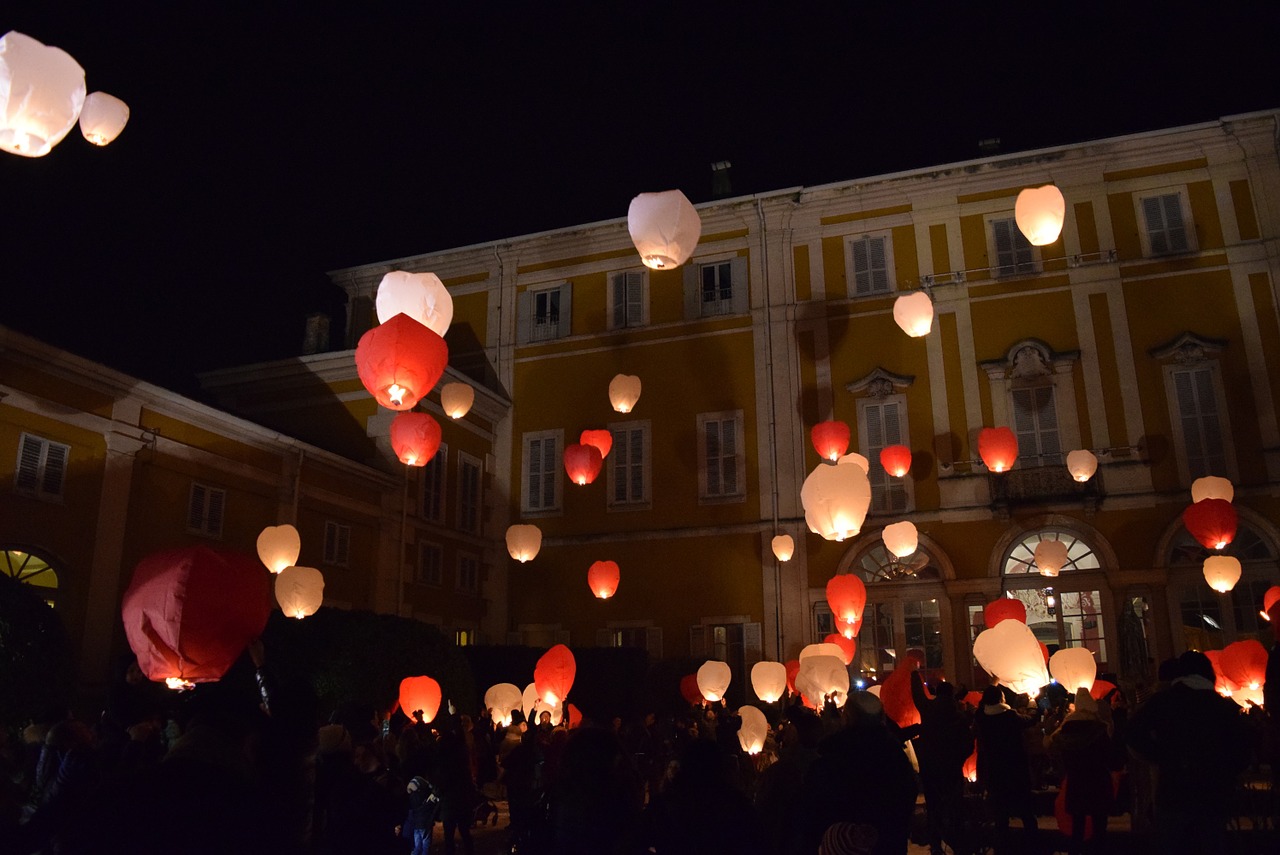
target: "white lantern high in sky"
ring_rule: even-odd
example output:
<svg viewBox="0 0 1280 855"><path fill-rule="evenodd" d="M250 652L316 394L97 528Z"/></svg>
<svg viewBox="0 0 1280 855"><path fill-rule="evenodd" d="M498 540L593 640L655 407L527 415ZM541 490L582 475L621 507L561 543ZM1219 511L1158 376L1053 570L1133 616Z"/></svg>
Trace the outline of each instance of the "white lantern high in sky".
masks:
<svg viewBox="0 0 1280 855"><path fill-rule="evenodd" d="M1191 489L1193 503L1197 503L1205 499L1211 498L1224 500L1229 503L1233 502L1234 496L1234 489L1232 484L1228 479L1216 476L1205 476L1194 480Z"/></svg>
<svg viewBox="0 0 1280 855"><path fill-rule="evenodd" d="M769 729L769 725L765 716L759 709L753 706L745 705L739 708L738 713L741 720L738 736L742 750L751 755L759 754L763 749Z"/></svg>
<svg viewBox="0 0 1280 855"><path fill-rule="evenodd" d="M785 534L774 536L771 543L772 550L778 561L783 562L789 561L794 554L795 545L792 536Z"/></svg>
<svg viewBox="0 0 1280 855"><path fill-rule="evenodd" d="M1035 564L1041 575L1048 577L1056 577L1068 560L1068 550L1066 545L1063 541L1043 539L1037 544L1033 555Z"/></svg>
<svg viewBox="0 0 1280 855"><path fill-rule="evenodd" d="M1097 458L1090 450L1080 449L1069 452L1066 459L1066 465L1073 479L1078 482L1087 482L1095 474L1098 464Z"/></svg>
<svg viewBox="0 0 1280 855"><path fill-rule="evenodd" d="M509 683L499 683L489 687L484 696L484 704L494 724L505 727L511 724L513 711L522 708L523 694L517 685Z"/></svg>
<svg viewBox="0 0 1280 855"><path fill-rule="evenodd" d="M1019 229L1030 244L1040 246L1051 244L1057 240L1063 225L1065 214L1065 200L1060 190L1055 185L1046 185L1038 188L1027 188L1020 192L1015 203L1015 220Z"/></svg>
<svg viewBox="0 0 1280 855"><path fill-rule="evenodd" d="M10 31L0 38L0 149L22 156L37 157L47 154L75 125L85 101L86 87L83 69L67 52L15 31Z"/></svg>
<svg viewBox="0 0 1280 855"><path fill-rule="evenodd" d="M900 559L907 558L918 550L918 533L915 525L909 521L901 521L886 526L882 534L882 539L886 549Z"/></svg>
<svg viewBox="0 0 1280 855"><path fill-rule="evenodd" d="M714 703L723 698L731 680L732 673L729 665L723 661L709 660L698 669L696 677L699 691L706 701Z"/></svg>
<svg viewBox="0 0 1280 855"><path fill-rule="evenodd" d="M506 533L506 544L511 557L522 563L532 560L539 552L542 540L542 533L536 525L528 524L516 524L510 526Z"/></svg>
<svg viewBox="0 0 1280 855"><path fill-rule="evenodd" d="M112 142L124 128L131 112L123 100L104 92L92 92L86 97L79 118L80 131L86 140L97 146L104 146Z"/></svg>
<svg viewBox="0 0 1280 855"><path fill-rule="evenodd" d="M847 454L835 465L821 464L806 478L801 490L801 499L805 512L806 522L811 530L828 540L842 541L859 533L871 501L871 489L866 470Z"/></svg>
<svg viewBox="0 0 1280 855"><path fill-rule="evenodd" d="M641 394L641 382L639 377L633 375L617 374L609 384L609 396L611 404L614 410L621 413L628 413L634 408Z"/></svg>
<svg viewBox="0 0 1280 855"><path fill-rule="evenodd" d="M772 703L778 701L783 695L787 688L786 666L782 663L770 661L759 661L752 666L750 677L753 689L760 700L766 703Z"/></svg>
<svg viewBox="0 0 1280 855"><path fill-rule="evenodd" d="M1053 678L1073 696L1079 688L1091 689L1095 681L1097 673L1097 665L1093 653L1088 648L1073 647L1060 649L1052 655L1049 661L1049 669Z"/></svg>
<svg viewBox="0 0 1280 855"><path fill-rule="evenodd" d="M928 294L922 290L899 296L895 301L893 308L893 317L898 326L910 337L922 337L928 335L931 330L934 317L933 303Z"/></svg>
<svg viewBox="0 0 1280 855"><path fill-rule="evenodd" d="M1232 556L1220 555L1212 555L1205 559L1203 569L1204 576L1206 581L1212 589L1220 593L1227 593L1231 591L1239 580L1242 573L1242 567L1238 559Z"/></svg>
<svg viewBox="0 0 1280 855"><path fill-rule="evenodd" d="M451 382L444 385L441 390L441 405L446 415L453 419L460 419L468 413L474 402L475 391L469 384L461 382Z"/></svg>
<svg viewBox="0 0 1280 855"><path fill-rule="evenodd" d="M453 304L449 292L437 275L429 272L413 273L402 271L392 271L385 274L378 287L375 303L379 323L385 323L398 314L404 314L431 330L443 338L450 326L453 314Z"/></svg>
<svg viewBox="0 0 1280 855"><path fill-rule="evenodd" d="M275 578L274 591L277 602L286 616L301 619L314 614L323 603L324 577L320 570L308 567L290 566L283 569Z"/></svg>
<svg viewBox="0 0 1280 855"><path fill-rule="evenodd" d="M288 523L278 526L268 526L263 529L256 541L257 551L260 559L270 572L279 573L297 562L300 552L300 537L296 528Z"/></svg>
<svg viewBox="0 0 1280 855"><path fill-rule="evenodd" d="M653 269L668 269L677 267L685 262L695 249L701 233L701 224L698 212L679 189L655 193L642 193L631 201L628 212L628 227L631 238L644 264Z"/></svg>

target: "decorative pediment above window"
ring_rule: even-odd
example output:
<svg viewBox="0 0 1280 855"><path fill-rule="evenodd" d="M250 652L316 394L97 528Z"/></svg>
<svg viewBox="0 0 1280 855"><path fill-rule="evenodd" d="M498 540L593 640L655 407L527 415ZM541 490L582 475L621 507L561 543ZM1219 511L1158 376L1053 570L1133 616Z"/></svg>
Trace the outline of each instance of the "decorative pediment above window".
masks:
<svg viewBox="0 0 1280 855"><path fill-rule="evenodd" d="M1203 337L1187 330L1168 343L1149 350L1149 354L1154 358L1163 362L1171 361L1183 365L1192 365L1205 362L1219 353L1227 346L1228 341Z"/></svg>
<svg viewBox="0 0 1280 855"><path fill-rule="evenodd" d="M901 375L885 370L881 367L877 367L871 372L860 379L846 385L846 390L856 396L882 398L904 391L914 383L915 376Z"/></svg>
<svg viewBox="0 0 1280 855"><path fill-rule="evenodd" d="M1008 380L1014 385L1032 385L1042 383L1053 375L1069 373L1079 356L1079 351L1057 352L1040 339L1028 338L1015 343L1007 352L1004 359L980 363L992 381Z"/></svg>

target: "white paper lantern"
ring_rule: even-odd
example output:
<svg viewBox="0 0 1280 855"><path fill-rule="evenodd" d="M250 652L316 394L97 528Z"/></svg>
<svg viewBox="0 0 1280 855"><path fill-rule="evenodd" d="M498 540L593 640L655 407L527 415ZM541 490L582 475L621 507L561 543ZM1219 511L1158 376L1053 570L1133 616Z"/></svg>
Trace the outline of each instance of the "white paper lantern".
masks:
<svg viewBox="0 0 1280 855"><path fill-rule="evenodd" d="M1197 503L1205 499L1212 498L1224 500L1229 503L1233 502L1234 496L1234 489L1232 484L1228 479L1216 476L1205 476L1194 480L1191 489L1193 503Z"/></svg>
<svg viewBox="0 0 1280 855"><path fill-rule="evenodd" d="M786 666L782 663L770 661L760 661L753 665L750 676L753 689L760 700L766 703L772 703L778 701L783 695L787 688Z"/></svg>
<svg viewBox="0 0 1280 855"><path fill-rule="evenodd" d="M1212 589L1220 593L1227 593L1231 591L1239 580L1242 573L1242 567L1238 559L1232 556L1220 555L1213 555L1205 559L1203 567L1204 578Z"/></svg>
<svg viewBox="0 0 1280 855"><path fill-rule="evenodd" d="M1091 650L1081 647L1061 648L1050 657L1049 668L1052 677L1074 697L1078 688L1091 689L1095 681L1097 673L1097 663Z"/></svg>
<svg viewBox="0 0 1280 855"><path fill-rule="evenodd" d="M842 707L847 699L849 688L849 675L848 670L839 656L823 655L813 655L800 658L800 666L795 681L796 689L814 706L821 709L827 696L833 696L837 706Z"/></svg>
<svg viewBox="0 0 1280 855"><path fill-rule="evenodd" d="M609 384L609 397L614 410L621 413L628 413L634 408L641 394L641 382L639 377L632 375L617 374Z"/></svg>
<svg viewBox="0 0 1280 855"><path fill-rule="evenodd" d="M1050 681L1039 642L1027 624L1017 620L1002 620L993 627L980 633L973 643L973 654L979 663L995 680L1016 692L1034 695Z"/></svg>
<svg viewBox="0 0 1280 855"><path fill-rule="evenodd" d="M484 698L484 704L494 724L506 727L511 724L513 710L522 709L523 701L523 694L517 685L509 683L499 683L490 687L486 692Z"/></svg>
<svg viewBox="0 0 1280 855"><path fill-rule="evenodd" d="M546 701L539 697L535 683L530 683L522 694L522 706L525 718L531 727L537 725L542 712L550 712L550 722L554 727L559 725L565 705L550 706Z"/></svg>
<svg viewBox="0 0 1280 855"><path fill-rule="evenodd" d="M283 569L275 578L274 591L277 602L286 616L300 619L314 614L323 603L324 577L320 570L308 567L290 566Z"/></svg>
<svg viewBox="0 0 1280 855"><path fill-rule="evenodd" d="M104 146L115 140L127 123L130 113L128 106L123 100L99 90L86 96L79 118L80 130L85 139L95 145Z"/></svg>
<svg viewBox="0 0 1280 855"><path fill-rule="evenodd" d="M1057 577L1062 568L1068 562L1068 550L1066 545L1063 541L1046 539L1040 541L1034 550L1033 557L1036 566L1041 575L1048 577Z"/></svg>
<svg viewBox="0 0 1280 855"><path fill-rule="evenodd" d="M805 512L806 522L811 530L828 540L842 541L859 533L871 501L871 487L865 470L847 455L835 465L821 464L806 478L801 490L801 499Z"/></svg>
<svg viewBox="0 0 1280 855"><path fill-rule="evenodd" d="M1075 481L1083 483L1088 481L1095 474L1098 464L1097 458L1090 450L1080 449L1069 452L1066 459L1067 468Z"/></svg>
<svg viewBox="0 0 1280 855"><path fill-rule="evenodd" d="M47 154L75 125L85 101L86 89L83 69L69 54L16 31L10 31L0 38L0 149L22 156L37 157Z"/></svg>
<svg viewBox="0 0 1280 855"><path fill-rule="evenodd" d="M1030 244L1040 246L1051 244L1056 241L1061 231L1065 215L1065 200L1060 190L1055 185L1046 185L1038 188L1027 188L1020 192L1015 203L1015 220L1019 229Z"/></svg>
<svg viewBox="0 0 1280 855"><path fill-rule="evenodd" d="M294 565L297 561L300 553L300 537L296 528L288 523L278 526L266 526L259 535L256 542L257 552L261 561L271 573L280 573L287 567Z"/></svg>
<svg viewBox="0 0 1280 855"><path fill-rule="evenodd" d="M798 657L800 661L813 656L834 656L843 660L843 650L837 645L826 641L807 645L802 649Z"/></svg>
<svg viewBox="0 0 1280 855"><path fill-rule="evenodd" d="M516 524L510 526L506 533L506 542L509 553L512 558L522 563L532 560L540 550L542 539L542 533L536 525L528 524Z"/></svg>
<svg viewBox="0 0 1280 855"><path fill-rule="evenodd" d="M453 313L452 299L447 289L437 275L429 272L413 273L402 271L392 271L384 275L378 287L375 303L379 324L385 323L398 314L404 314L443 337L451 324Z"/></svg>
<svg viewBox="0 0 1280 855"><path fill-rule="evenodd" d="M849 463L857 465L863 472L869 475L870 469L870 465L868 459L860 453L854 452L849 452L838 459L836 464Z"/></svg>
<svg viewBox="0 0 1280 855"><path fill-rule="evenodd" d="M696 247L701 231L701 223L697 211L684 194L676 189L657 193L642 193L631 201L628 212L628 227L631 238L645 266L656 269L668 269L677 267L686 261Z"/></svg>
<svg viewBox="0 0 1280 855"><path fill-rule="evenodd" d="M714 660L708 660L698 670L696 675L699 691L707 702L717 702L723 698L732 677L730 666L725 662Z"/></svg>
<svg viewBox="0 0 1280 855"><path fill-rule="evenodd" d="M793 557L795 545L792 536L785 534L774 536L771 543L772 550L778 561L783 562L789 561Z"/></svg>
<svg viewBox="0 0 1280 855"><path fill-rule="evenodd" d="M754 706L744 705L738 711L741 723L738 733L739 742L742 750L751 755L759 754L763 749L769 730L769 726L765 715Z"/></svg>
<svg viewBox="0 0 1280 855"><path fill-rule="evenodd" d="M907 558L916 552L918 548L918 533L915 525L909 521L901 521L886 526L882 533L882 539L886 549L900 559Z"/></svg>
<svg viewBox="0 0 1280 855"><path fill-rule="evenodd" d="M469 384L461 382L451 382L444 385L441 390L441 403L445 414L454 419L462 418L469 412L474 402L475 391Z"/></svg>
<svg viewBox="0 0 1280 855"><path fill-rule="evenodd" d="M895 301L893 308L893 317L898 326L910 337L922 337L928 335L931 330L934 317L933 303L928 294L922 291L917 291L899 296Z"/></svg>

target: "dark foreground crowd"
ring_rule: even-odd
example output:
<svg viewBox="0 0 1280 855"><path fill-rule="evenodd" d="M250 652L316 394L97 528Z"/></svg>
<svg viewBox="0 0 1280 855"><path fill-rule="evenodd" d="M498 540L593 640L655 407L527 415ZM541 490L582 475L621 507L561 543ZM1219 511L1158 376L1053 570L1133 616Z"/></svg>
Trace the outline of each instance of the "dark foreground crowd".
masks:
<svg viewBox="0 0 1280 855"><path fill-rule="evenodd" d="M1275 763L1275 726L1260 709L1246 713L1214 691L1214 671L1204 654L1190 652L1162 667L1159 689L1132 708L1119 691L1097 702L1084 690L1073 699L1049 689L1035 702L993 685L973 708L945 681L928 687L913 673L912 692L922 722L904 730L885 717L878 698L862 691L817 713L798 704L771 711L775 722L763 752L748 756L738 744L739 719L721 705L662 720L650 712L635 721L583 722L573 729L520 720L496 726L489 717L443 714L431 723L380 720L372 707L345 705L319 726L314 699L306 688L279 683L256 652L260 693L250 697L221 684L204 685L178 706L134 669L114 690L108 709L93 726L70 718L36 724L0 745L0 853L188 853L312 855L427 854L437 825L444 831L444 853L471 853L473 824L497 821L492 796L508 800L510 849L531 855L629 855L633 853L837 854L905 852L911 836L937 851L1049 851L1064 839L1046 829L1036 794L1057 787L1071 851L1121 851L1106 834L1107 816L1131 813L1133 833L1123 851L1229 852L1227 831L1243 770ZM976 748L977 786L965 781ZM1009 817L1021 818L1022 830L1009 829Z"/></svg>

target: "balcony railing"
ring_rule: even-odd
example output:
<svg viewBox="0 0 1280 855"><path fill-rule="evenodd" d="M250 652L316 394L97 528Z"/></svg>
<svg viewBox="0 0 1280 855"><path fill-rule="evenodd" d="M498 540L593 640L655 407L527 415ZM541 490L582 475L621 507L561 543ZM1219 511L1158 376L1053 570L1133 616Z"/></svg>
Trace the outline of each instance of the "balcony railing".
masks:
<svg viewBox="0 0 1280 855"><path fill-rule="evenodd" d="M1103 494L1100 471L1088 481L1081 483L1074 480L1063 463L1055 462L1047 465L1025 466L1020 463L1017 467L1003 474L988 474L992 503L997 506L1015 506L1080 501L1090 508L1096 507Z"/></svg>

